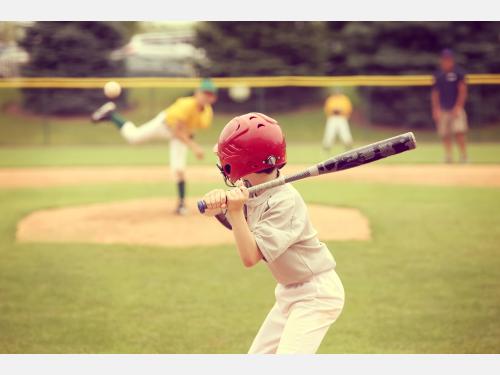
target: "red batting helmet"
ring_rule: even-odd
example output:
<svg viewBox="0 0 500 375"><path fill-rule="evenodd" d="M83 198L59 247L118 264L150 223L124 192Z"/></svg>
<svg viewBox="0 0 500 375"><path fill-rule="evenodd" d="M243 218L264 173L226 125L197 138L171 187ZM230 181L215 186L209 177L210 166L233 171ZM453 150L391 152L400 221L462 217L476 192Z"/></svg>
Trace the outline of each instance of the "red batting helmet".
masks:
<svg viewBox="0 0 500 375"><path fill-rule="evenodd" d="M286 144L284 135L277 121L261 113L249 113L234 118L225 126L220 135L218 143L217 152L220 161L220 165L223 175L234 183L243 176L273 167L280 168L286 164Z"/></svg>

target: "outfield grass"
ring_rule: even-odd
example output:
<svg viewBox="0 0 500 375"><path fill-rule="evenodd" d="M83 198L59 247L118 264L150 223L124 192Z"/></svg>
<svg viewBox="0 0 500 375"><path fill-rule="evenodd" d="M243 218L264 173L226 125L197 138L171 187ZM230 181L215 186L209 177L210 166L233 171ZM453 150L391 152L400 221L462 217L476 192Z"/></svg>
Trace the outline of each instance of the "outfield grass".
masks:
<svg viewBox="0 0 500 375"><path fill-rule="evenodd" d="M67 244L19 244L15 242L16 223L27 214L38 209L89 203L174 195L174 185L155 183L115 183L67 187L0 190L1 214L0 227L0 353L237 353L246 351L274 300L274 282L264 264L247 271L241 264L233 246L184 248L111 245ZM320 350L324 353L498 353L500 346L500 289L498 245L500 241L500 190L492 188L437 187L325 181L318 185L305 181L295 184L308 202L359 208L370 220L374 238L368 242L329 242L347 293L345 310L328 334ZM161 144L133 147L126 145L111 125L94 127L84 120L50 120L50 145L44 146L43 126L39 118L21 118L1 113L0 123L0 167L164 165L168 163L168 145ZM273 114L284 124L289 139L289 163L313 163L327 157L319 147L324 120L320 108L286 114ZM418 149L379 162L404 164L442 162L442 150L433 133L417 131ZM132 91L132 102L147 103L126 114L135 121L144 120L179 93L165 91L149 99L147 91ZM470 147L471 163L500 163L500 143L473 142ZM354 124L353 130L357 146L394 135L405 130L375 129ZM217 115L214 128L198 137L208 151L230 114ZM477 141L500 140L497 128L473 129L471 136ZM199 195L216 186L210 184L188 184L189 195ZM209 153L203 164L215 165L215 157ZM333 153L344 151L337 145ZM0 94L0 105L6 99Z"/></svg>
<svg viewBox="0 0 500 375"><path fill-rule="evenodd" d="M53 145L57 146L72 145L120 145L125 143L114 126L109 124L92 125L88 118L64 118L16 115L6 110L10 103L16 103L20 101L19 91L12 89L2 89L0 93L0 146L14 146ZM265 112L276 118L281 124L290 143L311 143L320 144L324 129L325 119L321 103L315 106L284 113L277 113L271 110ZM131 109L122 113L124 117L138 124L144 123L149 120L180 96L188 95L190 91L179 89L133 89L129 91ZM352 119L351 128L355 140L360 143L368 143L395 135L410 130L415 131L420 141L431 142L437 142L437 136L433 130L373 127L358 119ZM221 113L215 105L214 125L209 129L198 133L197 138L200 143L211 146L217 139L221 129L231 118L240 113ZM478 127L471 123L471 129L469 135L470 140L474 142L500 142L500 123L496 126ZM249 112L259 108L248 108Z"/></svg>
<svg viewBox="0 0 500 375"><path fill-rule="evenodd" d="M246 351L273 301L274 282L263 263L249 270L243 268L233 246L180 249L160 247L76 244L16 244L14 240L16 222L31 211L43 208L173 194L173 186L160 184L111 184L95 186L1 191L2 217L0 224L0 353L233 353ZM328 244L338 262L338 271L346 288L346 307L341 317L329 332L320 349L321 353L495 353L500 347L500 293L498 244L500 239L500 190L483 188L420 187L326 181L320 185L303 182L295 184L308 202L357 207L370 219L374 237L370 242L332 242ZM189 186L191 194L199 194L214 186L201 184Z"/></svg>
<svg viewBox="0 0 500 375"><path fill-rule="evenodd" d="M94 165L162 165L168 163L168 149L165 143L154 143L133 147L126 144L115 127L111 124L92 125L86 118L62 119L20 116L1 111L0 117L0 167L49 166ZM277 118L284 128L289 146L289 160L293 163L312 163L327 158L321 149L321 142L324 125L324 117L321 106L288 113L268 113ZM130 101L134 108L123 114L138 124L147 120L178 96L189 94L184 90L163 90L135 89L130 91ZM470 134L470 158L472 163L500 163L500 126L478 128L472 127ZM383 161L383 163L440 163L443 159L443 152L434 132L427 130L414 130L419 146L416 151ZM353 134L357 147L407 131L409 129L374 128L353 120L352 127ZM217 111L212 129L199 132L197 140L204 145L208 153L215 142L221 129L234 114L225 114ZM0 90L0 106L19 101L19 92L15 90ZM211 154L202 164L213 165L215 161ZM343 148L338 144L332 149L332 154L343 152ZM190 164L200 163L190 155Z"/></svg>
<svg viewBox="0 0 500 375"><path fill-rule="evenodd" d="M125 143L115 127L109 123L94 125L85 119L45 120L41 118L20 118L9 115L0 116L0 146L79 145L119 145ZM268 113L279 121L286 135L288 141L294 143L313 143L320 144L323 136L325 119L320 107L313 109L287 113ZM438 139L434 131L415 129L370 127L352 120L351 129L355 141L366 143L375 141L408 131L414 131L422 141L437 143ZM210 129L197 132L197 140L201 143L206 145L215 143L223 127L236 113L228 114L216 113L213 125ZM473 128L468 135L472 142L500 142L500 126L495 127ZM154 115L142 116L124 114L126 118L133 120L138 125L151 119Z"/></svg>

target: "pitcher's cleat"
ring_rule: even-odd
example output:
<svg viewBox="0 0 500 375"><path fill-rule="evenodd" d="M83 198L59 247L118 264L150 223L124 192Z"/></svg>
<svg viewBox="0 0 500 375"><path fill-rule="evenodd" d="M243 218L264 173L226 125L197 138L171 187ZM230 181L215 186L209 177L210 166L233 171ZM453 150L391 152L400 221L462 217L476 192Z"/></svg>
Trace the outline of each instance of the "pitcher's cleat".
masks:
<svg viewBox="0 0 500 375"><path fill-rule="evenodd" d="M95 111L91 116L91 120L94 124L95 123L102 121L110 120L111 118L111 114L116 110L116 106L115 103L111 102L107 102Z"/></svg>
<svg viewBox="0 0 500 375"><path fill-rule="evenodd" d="M188 214L188 210L184 205L180 205L176 208L175 213L180 216L184 216Z"/></svg>

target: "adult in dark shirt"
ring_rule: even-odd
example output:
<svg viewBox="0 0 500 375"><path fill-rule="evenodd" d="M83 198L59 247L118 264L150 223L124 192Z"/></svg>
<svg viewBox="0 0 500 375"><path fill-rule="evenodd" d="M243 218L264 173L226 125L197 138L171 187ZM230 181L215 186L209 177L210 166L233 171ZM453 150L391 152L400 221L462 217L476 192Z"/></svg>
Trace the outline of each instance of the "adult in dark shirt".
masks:
<svg viewBox="0 0 500 375"><path fill-rule="evenodd" d="M442 140L445 152L445 162L452 163L452 141L454 136L459 149L461 162L467 162L466 135L468 128L467 119L464 107L467 95L467 88L465 80L465 72L460 68L455 66L454 56L452 50L446 49L441 52L440 61L440 69L434 74L434 82L431 95L433 118L435 122L438 133Z"/></svg>

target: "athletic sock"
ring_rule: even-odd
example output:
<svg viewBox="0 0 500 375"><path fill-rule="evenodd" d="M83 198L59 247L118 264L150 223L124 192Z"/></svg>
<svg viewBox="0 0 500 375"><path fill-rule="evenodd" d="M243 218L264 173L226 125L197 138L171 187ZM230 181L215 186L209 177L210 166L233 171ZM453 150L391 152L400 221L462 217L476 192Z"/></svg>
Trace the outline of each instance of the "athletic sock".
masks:
<svg viewBox="0 0 500 375"><path fill-rule="evenodd" d="M185 181L183 180L178 182L177 184L178 188L179 204L180 206L184 206L185 192Z"/></svg>
<svg viewBox="0 0 500 375"><path fill-rule="evenodd" d="M122 127L127 121L122 118L117 112L112 112L110 116L111 121L116 125L118 129L121 129Z"/></svg>

